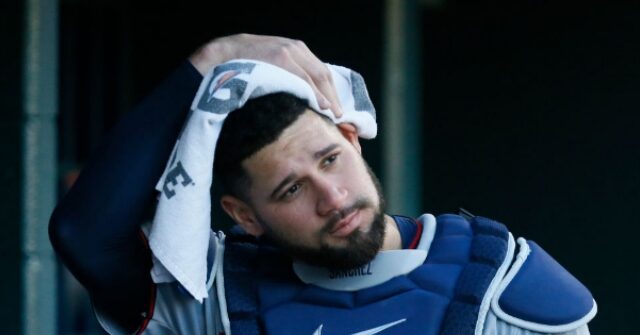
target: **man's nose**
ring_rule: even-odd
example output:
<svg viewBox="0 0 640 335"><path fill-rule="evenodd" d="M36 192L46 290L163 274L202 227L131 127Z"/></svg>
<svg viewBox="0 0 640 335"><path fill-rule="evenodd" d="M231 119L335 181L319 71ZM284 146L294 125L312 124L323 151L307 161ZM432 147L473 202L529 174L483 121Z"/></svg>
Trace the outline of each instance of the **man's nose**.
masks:
<svg viewBox="0 0 640 335"><path fill-rule="evenodd" d="M316 185L319 193L317 207L318 214L322 216L329 215L334 211L343 209L347 204L346 202L348 193L346 189L334 181L321 179L316 182Z"/></svg>

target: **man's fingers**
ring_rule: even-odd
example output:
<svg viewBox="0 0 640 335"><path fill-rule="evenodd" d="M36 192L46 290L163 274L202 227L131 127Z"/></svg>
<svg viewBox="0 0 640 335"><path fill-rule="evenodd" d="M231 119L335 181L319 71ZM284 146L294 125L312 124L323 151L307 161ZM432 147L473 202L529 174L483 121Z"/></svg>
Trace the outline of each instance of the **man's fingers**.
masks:
<svg viewBox="0 0 640 335"><path fill-rule="evenodd" d="M331 103L323 93L319 90L314 81L310 76L308 72L303 69L295 60L292 56L290 49L284 49L280 51L275 64L299 77L306 81L312 88L316 97L321 108L326 109Z"/></svg>
<svg viewBox="0 0 640 335"><path fill-rule="evenodd" d="M326 65L316 57L302 41L274 36L265 36L246 34L238 34L212 40L193 54L189 59L203 76L211 68L230 59L239 58L255 59L276 65L295 74L307 82L311 86L322 109L331 109L336 117L342 116L342 111L336 90L329 70Z"/></svg>
<svg viewBox="0 0 640 335"><path fill-rule="evenodd" d="M315 81L314 81L304 69L294 62L295 66L291 66L295 69L294 73L303 79L310 85L313 90L319 105L321 109L327 109L331 107L331 102L316 85Z"/></svg>
<svg viewBox="0 0 640 335"><path fill-rule="evenodd" d="M290 51L291 56L298 65L307 75L311 79L310 83L316 92L316 95L321 95L326 98L325 103L319 101L321 108L325 109L330 108L336 117L342 116L342 111L338 96L332 78L331 73L325 64L316 57L308 48L304 42L300 41L293 41L293 46Z"/></svg>
<svg viewBox="0 0 640 335"><path fill-rule="evenodd" d="M329 100L330 106L326 107L331 109L336 117L341 117L343 113L341 107L337 93L330 75L328 80L322 80L316 83L318 90L324 94L327 98Z"/></svg>

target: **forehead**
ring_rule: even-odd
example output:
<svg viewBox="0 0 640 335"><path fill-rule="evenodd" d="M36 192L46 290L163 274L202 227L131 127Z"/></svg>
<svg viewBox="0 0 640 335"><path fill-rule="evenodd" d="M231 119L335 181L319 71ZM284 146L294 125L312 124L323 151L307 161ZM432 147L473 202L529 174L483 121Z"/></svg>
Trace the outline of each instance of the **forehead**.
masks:
<svg viewBox="0 0 640 335"><path fill-rule="evenodd" d="M315 112L307 110L292 124L284 130L277 140L263 148L243 162L243 166L253 181L273 177L274 174L286 174L298 164L306 163L314 160L314 153L333 143L340 144L347 141L342 136L335 125L325 120Z"/></svg>

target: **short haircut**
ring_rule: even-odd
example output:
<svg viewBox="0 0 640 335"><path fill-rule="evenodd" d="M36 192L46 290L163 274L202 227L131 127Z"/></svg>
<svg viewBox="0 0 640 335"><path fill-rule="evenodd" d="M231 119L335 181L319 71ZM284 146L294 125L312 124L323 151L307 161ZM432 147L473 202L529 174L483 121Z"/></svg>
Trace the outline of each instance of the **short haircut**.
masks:
<svg viewBox="0 0 640 335"><path fill-rule="evenodd" d="M224 123L216 147L214 164L215 184L223 186L221 194L228 194L236 197L249 203L248 192L251 185L251 180L242 166L242 162L266 146L276 141L285 129L295 122L309 107L308 102L289 93L274 93L248 100L244 106L230 113Z"/></svg>

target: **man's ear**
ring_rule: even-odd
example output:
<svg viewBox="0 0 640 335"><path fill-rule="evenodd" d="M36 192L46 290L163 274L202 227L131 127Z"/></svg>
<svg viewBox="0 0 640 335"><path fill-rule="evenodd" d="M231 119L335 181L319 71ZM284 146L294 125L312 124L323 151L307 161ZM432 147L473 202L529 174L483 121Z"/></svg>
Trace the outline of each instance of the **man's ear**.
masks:
<svg viewBox="0 0 640 335"><path fill-rule="evenodd" d="M228 195L223 195L220 200L221 206L228 215L249 234L257 237L264 233L264 228L258 220L257 220L252 208L243 201L235 197Z"/></svg>
<svg viewBox="0 0 640 335"><path fill-rule="evenodd" d="M353 145L360 154L362 154L362 150L359 141L358 132L357 134L357 129L353 124L349 123L341 123L337 125L337 126L340 131L345 138Z"/></svg>

